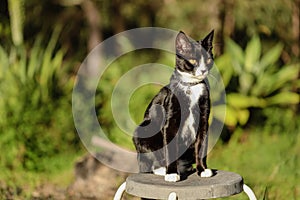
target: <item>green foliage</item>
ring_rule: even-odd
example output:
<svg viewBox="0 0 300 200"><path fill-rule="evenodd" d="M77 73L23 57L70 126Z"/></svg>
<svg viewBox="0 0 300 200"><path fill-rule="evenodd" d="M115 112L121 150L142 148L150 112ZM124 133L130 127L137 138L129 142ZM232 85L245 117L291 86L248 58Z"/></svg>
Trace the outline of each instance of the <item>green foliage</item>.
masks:
<svg viewBox="0 0 300 200"><path fill-rule="evenodd" d="M267 119L265 123L263 129L265 133L278 134L284 134L289 133L293 134L300 133L300 122L299 124L300 119L300 115L295 115L295 111L292 109L287 109L284 107L275 107L274 106L263 109L263 114L268 117L268 121Z"/></svg>
<svg viewBox="0 0 300 200"><path fill-rule="evenodd" d="M236 172L242 175L245 183L251 187L256 195L257 199L263 199L264 194L269 199L279 200L284 199L298 199L300 186L298 182L300 174L298 169L300 165L300 153L299 149L300 141L300 137L299 130L295 135L288 134L288 131L283 134L261 134L265 131L259 127L255 129L247 130L240 130L242 133L234 135L232 139L226 144L218 143L210 153L208 159L208 163L209 167L219 169ZM234 199L239 200L250 199L243 193L229 198L224 198L229 200ZM265 193L266 187L267 189L267 193Z"/></svg>
<svg viewBox="0 0 300 200"><path fill-rule="evenodd" d="M8 7L10 16L11 30L12 38L14 45L18 45L17 46L23 43L23 36L24 10L24 1L22 0L8 0Z"/></svg>
<svg viewBox="0 0 300 200"><path fill-rule="evenodd" d="M291 16L293 6L296 6L296 1L289 1L273 0L271 5L266 1L252 0L254 1L235 1L234 6L234 10L233 15L235 16L237 29L244 30L250 35L260 32L268 35L272 33L277 33L280 37L291 33L292 30L287 29L292 26L292 14Z"/></svg>
<svg viewBox="0 0 300 200"><path fill-rule="evenodd" d="M225 121L225 124L229 126L246 125L251 114L251 108L256 108L263 109L273 107L286 107L291 109L291 106L299 104L299 94L296 93L294 87L299 81L297 79L299 71L299 63L290 64L282 66L277 65L283 48L281 42L264 52L259 37L255 36L247 43L245 50L244 50L236 43L230 39L227 39L226 44L226 50L225 54L216 59L216 63L222 74L227 91L227 113ZM266 117L271 117L271 115L267 115Z"/></svg>
<svg viewBox="0 0 300 200"><path fill-rule="evenodd" d="M6 152L0 154L0 165L13 169L21 167L25 167L25 169L42 171L47 169L48 164L43 161L52 157L61 152L74 151L74 143L77 139L73 131L72 118L69 114L71 111L70 99L67 95L71 94L72 85L72 81L66 74L67 65L63 61L64 51L61 49L55 50L57 40L60 30L55 29L47 47L43 48L40 44L43 37L38 37L31 50L27 52L25 46L11 47L9 54L0 45L0 128L1 132L0 145L3 152Z"/></svg>

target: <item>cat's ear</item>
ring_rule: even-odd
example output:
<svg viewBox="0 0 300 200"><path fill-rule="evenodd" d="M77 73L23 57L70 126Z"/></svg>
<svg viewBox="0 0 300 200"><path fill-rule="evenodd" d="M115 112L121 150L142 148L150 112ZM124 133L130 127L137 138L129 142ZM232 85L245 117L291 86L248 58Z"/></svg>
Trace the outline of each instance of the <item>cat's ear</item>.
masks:
<svg viewBox="0 0 300 200"><path fill-rule="evenodd" d="M212 41L213 43L214 30L212 30L205 38L201 40L201 44L207 51L211 51L213 46Z"/></svg>
<svg viewBox="0 0 300 200"><path fill-rule="evenodd" d="M189 40L185 34L184 32L180 31L177 36L176 39L176 43L175 41L176 47L176 54L183 55L181 56L185 56L191 52L192 48L192 46Z"/></svg>

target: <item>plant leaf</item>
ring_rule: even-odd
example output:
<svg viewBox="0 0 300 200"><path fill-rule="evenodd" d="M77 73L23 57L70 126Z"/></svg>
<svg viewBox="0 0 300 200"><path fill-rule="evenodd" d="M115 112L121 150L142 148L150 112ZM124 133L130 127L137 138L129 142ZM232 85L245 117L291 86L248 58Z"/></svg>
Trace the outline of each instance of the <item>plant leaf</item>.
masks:
<svg viewBox="0 0 300 200"><path fill-rule="evenodd" d="M230 54L232 58L232 62L235 72L238 74L242 73L242 71L243 71L241 66L243 65L244 61L244 53L242 48L236 43L232 40L228 38L226 41L226 51Z"/></svg>
<svg viewBox="0 0 300 200"><path fill-rule="evenodd" d="M239 79L240 88L240 92L243 94L248 94L250 89L253 87L254 78L252 74L250 73L245 73L247 72L240 74Z"/></svg>
<svg viewBox="0 0 300 200"><path fill-rule="evenodd" d="M249 110L247 109L239 109L241 110L237 110L238 120L239 124L241 125L245 125L247 122L249 118L250 114Z"/></svg>
<svg viewBox="0 0 300 200"><path fill-rule="evenodd" d="M267 101L268 105L275 105L279 104L283 105L298 104L299 104L300 95L296 93L292 92L284 92L280 93L271 97L267 98Z"/></svg>
<svg viewBox="0 0 300 200"><path fill-rule="evenodd" d="M245 50L245 66L244 66L246 71L249 72L253 72L260 58L261 54L261 44L260 40L258 36L254 36L247 45L246 49Z"/></svg>
<svg viewBox="0 0 300 200"><path fill-rule="evenodd" d="M20 45L23 43L23 35L24 17L24 1L22 0L8 0L8 8L10 16L11 32L12 36L12 40L15 46L19 46Z"/></svg>
<svg viewBox="0 0 300 200"><path fill-rule="evenodd" d="M227 101L232 107L237 108L241 108L258 107L265 107L266 103L264 99L252 96L247 96L242 94L236 93L231 93L227 95Z"/></svg>
<svg viewBox="0 0 300 200"><path fill-rule="evenodd" d="M231 58L229 54L227 53L224 54L216 59L215 64L220 71L222 76L223 81L225 88L228 85L233 75L233 70L231 62Z"/></svg>
<svg viewBox="0 0 300 200"><path fill-rule="evenodd" d="M226 106L226 115L224 123L228 126L236 127L235 126L237 125L238 119L237 113L234 108L230 107L231 106Z"/></svg>
<svg viewBox="0 0 300 200"><path fill-rule="evenodd" d="M278 43L277 45L273 47L267 52L264 55L261 59L260 64L258 66L260 69L257 70L258 73L258 71L262 71L264 70L271 65L273 65L279 58L281 54L283 48L283 44L282 43Z"/></svg>
<svg viewBox="0 0 300 200"><path fill-rule="evenodd" d="M3 77L4 73L9 66L9 61L7 53L5 51L1 45L0 46L0 80Z"/></svg>
<svg viewBox="0 0 300 200"><path fill-rule="evenodd" d="M213 118L215 118L222 122L224 122L226 115L226 105L216 105L218 106L213 106L212 108L212 112Z"/></svg>
<svg viewBox="0 0 300 200"><path fill-rule="evenodd" d="M250 94L253 96L260 96L262 97L268 95L270 90L270 87L272 87L273 83L272 84L273 76L272 74L265 74L262 76L257 78L256 84L252 85Z"/></svg>
<svg viewBox="0 0 300 200"><path fill-rule="evenodd" d="M289 81L296 80L298 76L299 70L299 63L296 63L296 64L288 66L283 66L282 69L275 74L274 74L273 78L273 82L272 87L269 92L270 93L278 89L282 88L284 84L285 84Z"/></svg>
<svg viewBox="0 0 300 200"><path fill-rule="evenodd" d="M31 50L29 59L28 64L27 75L29 79L32 79L37 72L41 69L42 58L44 53L44 51L41 47L42 36L38 36L37 39L36 39L32 49Z"/></svg>

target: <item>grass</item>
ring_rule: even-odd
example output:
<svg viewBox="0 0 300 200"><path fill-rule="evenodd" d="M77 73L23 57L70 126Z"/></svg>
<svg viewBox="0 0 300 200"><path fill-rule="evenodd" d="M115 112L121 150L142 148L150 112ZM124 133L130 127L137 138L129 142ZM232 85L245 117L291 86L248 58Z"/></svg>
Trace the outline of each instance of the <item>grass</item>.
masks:
<svg viewBox="0 0 300 200"><path fill-rule="evenodd" d="M231 171L241 174L244 178L244 182L252 188L258 199L262 200L265 199L279 200L284 199L296 200L300 195L300 189L299 180L300 172L299 168L300 148L300 134L277 134L271 135L263 134L258 130L253 132L243 133L243 135L234 138L227 144L217 144L209 155L208 162L209 166L213 168ZM240 194L227 199L248 199L245 194Z"/></svg>
<svg viewBox="0 0 300 200"><path fill-rule="evenodd" d="M59 188L66 188L74 179L74 164L77 159L84 153L79 151L77 154L73 154L69 153L61 154L53 158L49 159L42 159L41 158L42 162L46 162L49 164L47 170L48 171L41 172L27 171L23 169L19 169L11 170L4 168L0 166L0 199L5 199L6 192L1 187L6 187L6 190L11 190L12 196L15 198L27 199L31 199L31 195L36 188L42 185L47 184L54 185Z"/></svg>

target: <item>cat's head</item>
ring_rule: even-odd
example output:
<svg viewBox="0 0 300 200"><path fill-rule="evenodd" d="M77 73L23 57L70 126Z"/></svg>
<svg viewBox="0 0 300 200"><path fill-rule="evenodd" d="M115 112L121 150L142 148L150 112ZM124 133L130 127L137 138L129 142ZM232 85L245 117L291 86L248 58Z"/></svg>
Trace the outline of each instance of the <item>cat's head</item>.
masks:
<svg viewBox="0 0 300 200"><path fill-rule="evenodd" d="M187 36L183 32L179 32L176 38L176 68L177 72L181 75L185 82L198 82L204 80L207 76L213 64L212 43L213 39L214 31L211 31L205 38L199 41L193 41L189 40Z"/></svg>

